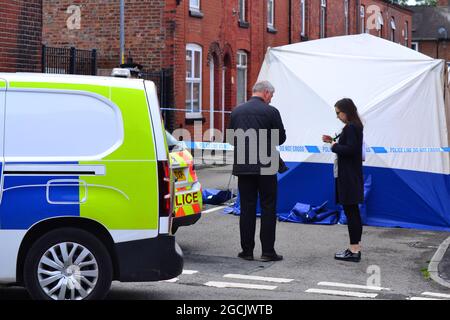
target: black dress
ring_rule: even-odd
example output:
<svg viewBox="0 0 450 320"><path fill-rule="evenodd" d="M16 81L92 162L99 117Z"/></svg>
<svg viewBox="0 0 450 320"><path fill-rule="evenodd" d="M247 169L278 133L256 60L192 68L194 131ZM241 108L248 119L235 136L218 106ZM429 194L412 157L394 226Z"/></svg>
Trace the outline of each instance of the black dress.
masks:
<svg viewBox="0 0 450 320"><path fill-rule="evenodd" d="M344 128L337 143L332 147L332 151L337 154L337 171L338 175L335 180L336 202L342 205L353 205L363 203L364 199L364 188L362 164L363 128L353 123L348 123Z"/></svg>

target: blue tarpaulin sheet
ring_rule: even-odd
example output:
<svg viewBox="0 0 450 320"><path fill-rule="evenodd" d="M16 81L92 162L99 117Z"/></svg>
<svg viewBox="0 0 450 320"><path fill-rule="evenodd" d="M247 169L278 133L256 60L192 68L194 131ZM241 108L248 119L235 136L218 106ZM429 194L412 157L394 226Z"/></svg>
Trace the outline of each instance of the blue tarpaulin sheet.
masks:
<svg viewBox="0 0 450 320"><path fill-rule="evenodd" d="M202 192L203 203L205 204L218 205L222 204L227 201L231 199L233 196L231 191L229 190L208 189L203 189Z"/></svg>

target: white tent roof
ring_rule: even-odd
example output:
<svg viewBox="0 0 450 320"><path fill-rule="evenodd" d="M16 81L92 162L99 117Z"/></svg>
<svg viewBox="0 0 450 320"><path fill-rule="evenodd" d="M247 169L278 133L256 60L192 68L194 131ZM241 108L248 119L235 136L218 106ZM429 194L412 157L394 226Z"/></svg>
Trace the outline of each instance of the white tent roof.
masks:
<svg viewBox="0 0 450 320"><path fill-rule="evenodd" d="M326 146L321 141L321 135L339 133L343 125L335 118L334 103L345 97L353 99L365 123L365 141L368 147L386 147L387 154L368 154L366 165L420 171L450 174L449 153L417 151L404 149L407 153L390 153L396 148L439 148L448 146L448 131L445 113L443 76L445 65L444 61L433 59L418 52L386 40L367 34L328 38L269 49L260 73L259 80L268 80L274 84L276 90L272 104L279 109L286 127L288 139L285 146ZM332 162L334 156L330 153L312 154L305 152L295 152L302 148L293 148L287 151L282 151L282 156L288 161Z"/></svg>

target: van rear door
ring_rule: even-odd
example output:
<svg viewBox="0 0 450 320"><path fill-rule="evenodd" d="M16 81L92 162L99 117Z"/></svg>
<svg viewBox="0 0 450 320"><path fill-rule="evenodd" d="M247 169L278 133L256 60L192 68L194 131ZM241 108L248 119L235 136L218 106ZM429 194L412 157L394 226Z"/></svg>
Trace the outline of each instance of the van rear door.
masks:
<svg viewBox="0 0 450 320"><path fill-rule="evenodd" d="M4 126L6 95L6 81L2 79L0 79L0 167L0 206L3 193L4 173L5 162L4 161L4 153L3 155L4 149ZM0 219L0 231L2 227L1 222L1 216Z"/></svg>
<svg viewBox="0 0 450 320"><path fill-rule="evenodd" d="M163 123L155 84L150 81L144 81L150 115L157 154L158 170L158 176L159 180L158 184L159 196L159 234L166 234L170 233L172 220L174 193L174 182L173 173L170 167L169 158L169 154L164 125Z"/></svg>

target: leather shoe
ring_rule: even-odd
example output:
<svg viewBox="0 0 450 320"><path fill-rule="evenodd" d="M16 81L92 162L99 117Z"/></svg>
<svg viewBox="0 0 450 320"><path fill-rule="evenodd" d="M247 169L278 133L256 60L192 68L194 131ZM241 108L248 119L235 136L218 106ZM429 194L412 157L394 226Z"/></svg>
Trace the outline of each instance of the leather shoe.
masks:
<svg viewBox="0 0 450 320"><path fill-rule="evenodd" d="M283 260L283 256L276 253L266 254L263 253L261 257L261 260L265 262L274 261L279 261Z"/></svg>
<svg viewBox="0 0 450 320"><path fill-rule="evenodd" d="M337 260L355 262L360 262L361 258L361 252L355 253L348 249L345 250L345 251L338 253L335 254L335 259Z"/></svg>
<svg viewBox="0 0 450 320"><path fill-rule="evenodd" d="M238 255L238 257L245 260L250 261L254 260L254 257L252 253L249 254L244 252L240 252Z"/></svg>

